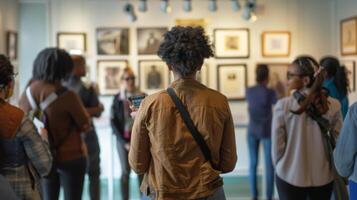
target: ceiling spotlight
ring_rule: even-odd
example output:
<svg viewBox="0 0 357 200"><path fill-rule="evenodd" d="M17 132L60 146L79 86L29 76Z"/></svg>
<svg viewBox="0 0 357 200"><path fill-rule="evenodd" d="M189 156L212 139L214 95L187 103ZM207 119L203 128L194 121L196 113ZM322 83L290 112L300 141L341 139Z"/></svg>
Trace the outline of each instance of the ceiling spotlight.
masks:
<svg viewBox="0 0 357 200"><path fill-rule="evenodd" d="M147 0L140 0L139 3L139 11L144 12L148 11L147 10Z"/></svg>
<svg viewBox="0 0 357 200"><path fill-rule="evenodd" d="M184 0L183 3L183 10L186 12L190 12L192 9L191 0Z"/></svg>
<svg viewBox="0 0 357 200"><path fill-rule="evenodd" d="M128 15L129 19L131 22L135 22L137 19L137 17L135 13L133 5L129 3L127 3L124 8L124 12Z"/></svg>
<svg viewBox="0 0 357 200"><path fill-rule="evenodd" d="M161 0L160 7L161 11L165 13L169 13L173 10L172 9L169 3L169 0Z"/></svg>
<svg viewBox="0 0 357 200"><path fill-rule="evenodd" d="M237 11L241 9L241 4L240 6L239 0L231 0L231 3L233 11Z"/></svg>
<svg viewBox="0 0 357 200"><path fill-rule="evenodd" d="M217 10L217 1L215 0L209 0L208 5L208 9L212 12L218 11Z"/></svg>
<svg viewBox="0 0 357 200"><path fill-rule="evenodd" d="M255 9L256 5L254 0L247 0L247 1L244 7L242 14L242 18L248 21L252 21L253 22L257 20L257 18L255 14Z"/></svg>

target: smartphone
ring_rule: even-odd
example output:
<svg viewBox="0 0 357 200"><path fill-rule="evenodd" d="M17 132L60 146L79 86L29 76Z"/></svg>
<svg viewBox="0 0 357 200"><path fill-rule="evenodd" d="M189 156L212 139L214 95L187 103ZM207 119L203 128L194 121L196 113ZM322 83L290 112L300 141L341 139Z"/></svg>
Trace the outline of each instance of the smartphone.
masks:
<svg viewBox="0 0 357 200"><path fill-rule="evenodd" d="M128 98L128 99L133 107L137 109L139 108L142 101L146 96L147 95L135 95Z"/></svg>

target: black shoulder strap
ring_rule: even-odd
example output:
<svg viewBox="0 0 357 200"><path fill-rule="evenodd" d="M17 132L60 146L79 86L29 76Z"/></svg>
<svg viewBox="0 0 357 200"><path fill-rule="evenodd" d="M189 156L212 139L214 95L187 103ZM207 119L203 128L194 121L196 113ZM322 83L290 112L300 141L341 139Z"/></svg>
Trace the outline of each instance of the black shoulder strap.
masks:
<svg viewBox="0 0 357 200"><path fill-rule="evenodd" d="M175 104L179 111L181 116L187 127L190 131L193 137L199 146L206 160L211 162L212 165L211 158L211 153L207 145L202 136L198 131L194 124L185 107L182 103L181 101L176 94L173 88L170 87L166 89L169 95Z"/></svg>

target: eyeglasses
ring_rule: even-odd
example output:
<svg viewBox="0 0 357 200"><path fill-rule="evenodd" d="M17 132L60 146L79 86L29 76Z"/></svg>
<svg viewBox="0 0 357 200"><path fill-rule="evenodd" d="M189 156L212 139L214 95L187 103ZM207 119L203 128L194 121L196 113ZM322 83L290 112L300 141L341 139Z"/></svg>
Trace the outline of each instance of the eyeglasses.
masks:
<svg viewBox="0 0 357 200"><path fill-rule="evenodd" d="M131 81L135 81L136 77L132 76L131 77L127 77L122 80L128 81L133 80Z"/></svg>
<svg viewBox="0 0 357 200"><path fill-rule="evenodd" d="M306 75L304 74L293 73L287 72L287 73L287 79L289 80L293 77L295 76L302 77Z"/></svg>

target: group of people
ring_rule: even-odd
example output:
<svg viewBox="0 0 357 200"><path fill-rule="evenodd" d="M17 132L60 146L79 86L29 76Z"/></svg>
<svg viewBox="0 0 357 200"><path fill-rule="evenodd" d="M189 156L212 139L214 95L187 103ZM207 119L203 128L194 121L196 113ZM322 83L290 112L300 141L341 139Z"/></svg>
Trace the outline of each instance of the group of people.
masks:
<svg viewBox="0 0 357 200"><path fill-rule="evenodd" d="M113 132L117 137L117 148L122 167L121 188L123 199L129 199L129 175L132 168L139 175L142 197L148 199L179 199L226 200L221 174L234 170L237 159L234 124L227 98L218 92L203 85L196 80L196 75L201 69L205 59L213 56L212 46L202 27L178 27L166 32L158 51L159 56L174 75L174 80L167 89L146 97L138 108L131 106L128 97L145 94L135 87L135 75L128 66L120 78L122 87L114 97L111 109L111 124ZM81 56L71 56L63 50L56 48L47 48L40 52L34 62L32 77L19 101L19 108L8 103L13 91L15 73L12 64L4 55L0 56L0 193L7 199L58 199L60 188L64 188L64 199L69 200L81 199L85 174L89 175L91 199L100 199L99 143L92 118L101 116L103 105L99 102L97 88L80 81L85 74L85 59ZM274 91L267 87L269 80L269 69L265 64L256 67L256 86L246 89L250 118L247 137L250 157L250 176L252 195L254 199L258 198L256 169L260 142L264 145L267 188L267 199L272 199L275 179L280 200L330 199L336 172L345 177L349 177L350 199L357 198L357 171L355 167L357 148L357 103L348 108L348 83L345 70L334 57L325 57L319 63L309 56L302 56L295 59L289 67L287 76L290 95L279 99ZM336 147L332 153L337 139Z"/></svg>
<svg viewBox="0 0 357 200"><path fill-rule="evenodd" d="M347 77L348 71L342 66L337 58L329 56L322 58L319 63L310 56L300 56L290 64L287 74L287 85L290 96L282 97L278 100L277 95L273 88L268 88L269 78L269 69L267 65L258 65L256 69L256 86L248 88L246 92L249 112L249 123L247 136L250 159L250 188L253 199L258 199L257 180L257 172L259 144L263 144L264 150L266 185L266 199L273 199L274 185L275 180L280 199L330 199L333 189L333 185L337 175L335 169L343 176L351 178L350 185L351 192L356 187L351 176L355 161L354 157L355 140L356 135L353 122L352 114L357 105L352 105L348 113L348 99L349 83ZM333 157L330 144L334 146L337 139L337 144ZM351 199L357 198L356 193L350 192Z"/></svg>

